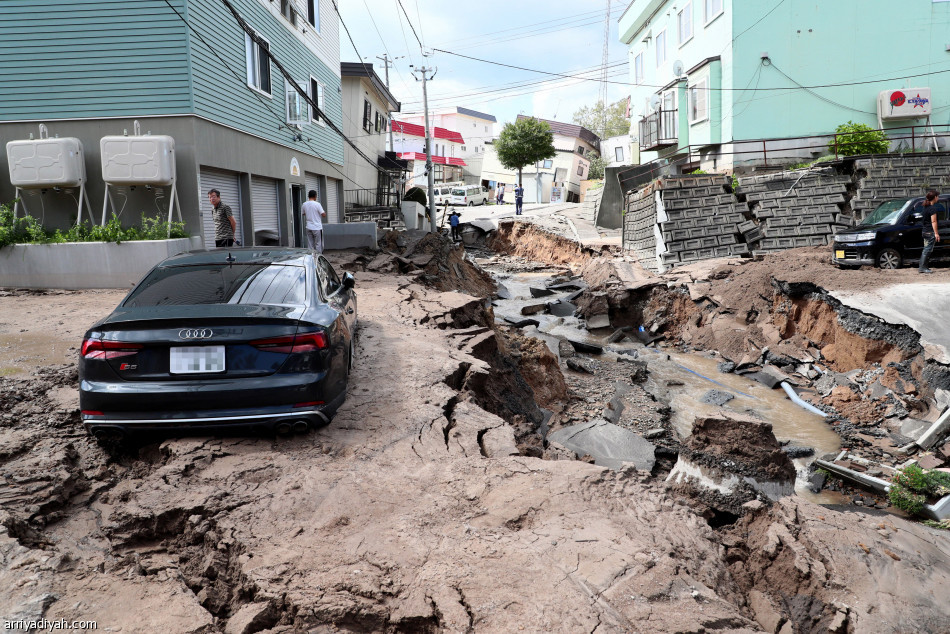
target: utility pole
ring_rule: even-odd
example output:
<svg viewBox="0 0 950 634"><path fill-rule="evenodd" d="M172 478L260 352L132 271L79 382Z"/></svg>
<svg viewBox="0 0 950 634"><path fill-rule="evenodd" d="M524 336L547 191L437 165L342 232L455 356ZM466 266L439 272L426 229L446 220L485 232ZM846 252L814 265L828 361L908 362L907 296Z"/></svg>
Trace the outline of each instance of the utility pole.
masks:
<svg viewBox="0 0 950 634"><path fill-rule="evenodd" d="M432 141L430 129L427 96L427 81L433 79L437 73L437 69L423 67L412 71L413 75L417 81L421 81L416 75L418 72L421 76L423 91L425 125L426 145L426 168L428 176L428 194L427 198L429 210L430 224L430 231L436 234L437 230L436 216L434 201L434 172L432 160ZM429 55L423 54L426 58ZM431 76L426 75L431 72Z"/></svg>
<svg viewBox="0 0 950 634"><path fill-rule="evenodd" d="M383 61L385 70L385 84L388 90L389 88L389 68L394 65L395 59L399 59L405 56L401 56L391 59L388 57L388 53L385 53L381 56L376 56L376 59L379 59ZM394 144L392 126L390 121L389 130L389 145L390 151L394 151Z"/></svg>

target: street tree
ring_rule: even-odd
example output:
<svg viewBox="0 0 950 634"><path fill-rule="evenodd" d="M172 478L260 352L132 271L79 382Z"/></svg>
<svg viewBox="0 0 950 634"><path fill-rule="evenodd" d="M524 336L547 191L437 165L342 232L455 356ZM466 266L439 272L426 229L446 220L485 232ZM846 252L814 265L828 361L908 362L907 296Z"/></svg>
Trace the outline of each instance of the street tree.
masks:
<svg viewBox="0 0 950 634"><path fill-rule="evenodd" d="M605 124L605 112L604 103L601 99L593 106L585 106L574 112L572 119L575 124L580 125L593 132L602 139L629 134L630 123L626 116L627 100L623 99L606 107L606 128Z"/></svg>
<svg viewBox="0 0 950 634"><path fill-rule="evenodd" d="M588 156L590 162L588 174L588 179L593 180L599 180L604 178L606 166L609 162L605 159L597 152L591 151Z"/></svg>
<svg viewBox="0 0 950 634"><path fill-rule="evenodd" d="M496 153L502 165L506 168L518 171L518 184L522 185L522 169L526 166L534 164L542 160L555 157L556 151L553 144L553 133L548 123L532 118L521 118L512 123L507 123L502 130L500 136L494 143Z"/></svg>

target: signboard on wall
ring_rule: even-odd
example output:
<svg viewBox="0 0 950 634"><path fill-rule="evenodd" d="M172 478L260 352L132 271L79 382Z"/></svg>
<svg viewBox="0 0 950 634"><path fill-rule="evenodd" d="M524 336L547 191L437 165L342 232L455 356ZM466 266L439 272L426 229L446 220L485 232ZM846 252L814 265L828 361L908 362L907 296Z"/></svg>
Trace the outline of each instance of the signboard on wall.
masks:
<svg viewBox="0 0 950 634"><path fill-rule="evenodd" d="M878 98L878 112L881 120L929 117L932 113L931 88L906 88L881 91Z"/></svg>

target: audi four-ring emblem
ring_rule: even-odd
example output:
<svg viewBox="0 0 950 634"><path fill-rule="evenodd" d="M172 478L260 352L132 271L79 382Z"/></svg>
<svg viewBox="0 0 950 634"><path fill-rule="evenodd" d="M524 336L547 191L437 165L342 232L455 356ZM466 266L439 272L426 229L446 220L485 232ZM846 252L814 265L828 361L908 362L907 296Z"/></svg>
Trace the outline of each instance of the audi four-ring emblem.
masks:
<svg viewBox="0 0 950 634"><path fill-rule="evenodd" d="M180 338L184 340L205 339L210 339L213 335L213 331L210 329L205 328L201 329L182 329L178 334Z"/></svg>

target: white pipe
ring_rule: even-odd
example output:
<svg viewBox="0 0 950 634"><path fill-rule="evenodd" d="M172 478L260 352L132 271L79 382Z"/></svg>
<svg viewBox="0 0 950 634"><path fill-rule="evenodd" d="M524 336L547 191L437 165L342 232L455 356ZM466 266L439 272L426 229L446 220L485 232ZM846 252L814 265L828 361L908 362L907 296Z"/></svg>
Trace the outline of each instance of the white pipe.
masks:
<svg viewBox="0 0 950 634"><path fill-rule="evenodd" d="M781 386L785 391L788 396L794 403L807 410L822 417L827 417L827 414L809 403L800 398L794 390L788 383L783 381L781 382Z"/></svg>

